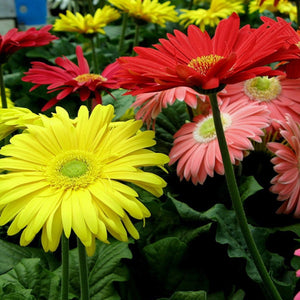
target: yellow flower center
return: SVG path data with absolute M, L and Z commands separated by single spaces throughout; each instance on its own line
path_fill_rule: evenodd
M 101 174 L 101 165 L 97 160 L 94 154 L 85 151 L 77 150 L 69 150 L 71 151 L 66 151 L 58 155 L 51 160 L 45 170 L 45 174 L 47 179 L 52 187 L 65 190 L 70 189 L 74 189 L 85 188 L 96 180 Z
M 224 58 L 224 57 L 218 55 L 212 54 L 208 55 L 202 56 L 191 60 L 188 65 L 188 67 L 191 67 L 202 75 L 206 75 L 209 69 L 213 66 L 220 60 Z
M 82 74 L 80 75 L 79 75 L 75 78 L 74 79 L 78 82 L 80 83 L 89 81 L 90 80 L 95 81 L 97 80 L 102 81 L 106 81 L 108 80 L 104 77 L 98 74 Z
M 196 141 L 200 143 L 207 143 L 216 138 L 216 132 L 212 115 L 210 115 L 201 121 L 197 124 L 195 130 L 194 128 L 193 136 Z M 232 121 L 232 120 L 229 114 L 225 113 L 224 113 L 222 114 L 221 115 L 221 119 L 224 131 L 231 125 Z
M 260 102 L 268 102 L 276 98 L 281 92 L 281 85 L 279 79 L 275 77 L 269 78 L 267 76 L 264 76 L 260 77 L 256 77 L 252 79 L 246 80 L 244 84 L 244 90 L 246 95 L 252 100 L 256 100 Z

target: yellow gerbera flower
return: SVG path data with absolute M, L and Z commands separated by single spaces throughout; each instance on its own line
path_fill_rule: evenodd
M 249 12 L 250 14 L 256 12 L 254 11 L 258 11 L 261 13 L 265 11 L 266 10 L 270 11 L 274 13 L 276 12 L 280 12 L 282 14 L 289 15 L 290 20 L 292 21 L 296 21 L 297 19 L 297 9 L 295 5 L 287 0 L 279 0 L 277 5 L 275 7 L 274 2 L 274 0 L 265 0 L 260 6 L 257 0 L 251 0 L 249 4 Z
M 136 191 L 123 182 L 129 182 L 141 187 L 158 197 L 162 195 L 162 188 L 166 186 L 166 182 L 155 174 L 143 171 L 139 167 L 150 166 L 161 166 L 169 161 L 168 156 L 145 149 L 155 144 L 153 131 L 140 131 L 141 121 L 131 120 L 115 124 L 111 121 L 114 115 L 114 111 L 111 105 L 105 106 L 97 105 L 90 116 L 86 107 L 81 105 L 76 123 L 71 120 L 68 114 L 63 108 L 57 107 L 55 117 L 49 118 L 41 115 L 43 126 L 31 125 L 21 134 L 16 135 L 11 139 L 11 143 L 1 148 L 0 154 L 8 157 L 0 158 L 0 168 L 9 172 L 0 176 L 0 205 L 1 211 L 0 226 L 12 221 L 8 231 L 8 235 L 13 235 L 23 230 L 19 243 L 24 246 L 28 245 L 42 228 L 42 245 L 45 251 L 56 251 L 63 230 L 68 239 L 72 230 L 85 246 L 89 255 L 94 254 L 95 244 L 95 238 L 107 243 L 107 231 L 119 241 L 127 241 L 127 231 L 135 239 L 139 239 L 139 233 L 133 225 L 129 216 L 141 220 L 151 215 L 148 209 L 137 199 L 138 195 Z
M 104 34 L 105 34 L 104 28 L 107 24 L 116 20 L 120 17 L 120 13 L 115 9 L 110 6 L 106 5 L 102 9 L 98 8 L 93 17 L 90 13 L 84 16 L 77 12 L 75 15 L 70 11 L 66 10 L 66 15 L 62 14 L 58 14 L 61 19 L 56 19 L 53 28 L 56 31 L 77 32 L 83 34 L 94 34 L 98 32 Z
M 170 5 L 170 1 L 167 1 L 161 4 L 156 0 L 107 0 L 112 4 L 126 13 L 130 16 L 137 19 L 141 19 L 147 22 L 157 24 L 165 28 L 167 21 L 174 22 L 178 21 L 178 15 L 175 9 L 175 5 Z
M 42 124 L 41 121 L 40 116 L 31 112 L 29 109 L 18 107 L 11 107 L 8 100 L 8 108 L 0 108 L 0 140 L 4 139 L 6 137 L 13 132 L 19 129 L 23 129 L 27 128 L 28 125 L 33 124 Z
M 234 1 L 218 0 L 212 0 L 209 9 L 205 9 L 199 8 L 201 9 L 193 10 L 181 9 L 182 14 L 179 16 L 180 24 L 186 27 L 191 24 L 194 24 L 200 27 L 201 30 L 204 31 L 206 26 L 214 27 L 217 26 L 220 20 L 224 19 L 231 15 L 233 12 L 240 13 L 244 13 L 243 1 L 239 1 L 235 0 Z

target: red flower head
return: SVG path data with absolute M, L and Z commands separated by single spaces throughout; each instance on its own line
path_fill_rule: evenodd
M 187 86 L 195 88 L 198 92 L 209 93 L 214 89 L 221 90 L 225 85 L 239 82 L 256 76 L 269 75 L 278 75 L 283 73 L 265 65 L 276 61 L 287 60 L 299 57 L 300 50 L 294 43 L 289 30 L 290 24 L 281 19 L 276 22 L 267 22 L 263 19 L 264 23 L 258 29 L 251 29 L 249 25 L 239 28 L 240 20 L 237 14 L 233 13 L 229 18 L 221 21 L 218 26 L 214 37 L 210 38 L 207 32 L 203 32 L 195 25 L 189 25 L 187 35 L 175 29 L 174 35 L 168 34 L 168 39 L 160 39 L 160 44 L 154 45 L 156 49 L 140 47 L 134 49 L 138 55 L 134 57 L 123 57 L 119 58 L 122 70 L 117 74 L 121 87 L 132 90 L 131 94 L 135 95 L 140 93 L 158 91 L 180 86 Z
M 45 105 L 42 109 L 42 112 L 52 107 L 60 100 L 72 93 L 78 92 L 80 97 L 81 101 L 87 100 L 91 95 L 95 98 L 95 102 L 98 104 L 102 103 L 101 94 L 102 90 L 119 88 L 117 82 L 112 77 L 119 68 L 119 64 L 116 62 L 109 65 L 105 68 L 101 75 L 99 74 L 94 74 L 90 73 L 89 66 L 87 60 L 84 58 L 82 48 L 79 46 L 76 47 L 76 53 L 78 62 L 78 66 L 74 63 L 65 57 L 60 57 L 56 58 L 55 63 L 60 67 L 48 65 L 42 62 L 33 62 L 31 68 L 22 79 L 24 82 L 30 82 L 36 84 L 29 90 L 31 91 L 42 85 L 48 85 L 49 94 L 56 91 L 61 91 Z
M 45 45 L 49 44 L 53 40 L 58 39 L 57 37 L 49 33 L 49 31 L 52 27 L 52 25 L 47 25 L 38 30 L 35 28 L 31 28 L 25 31 L 20 31 L 16 28 L 9 30 L 6 34 L 2 36 L 0 34 L 0 63 L 5 63 L 9 56 L 17 51 L 22 48 L 29 47 L 36 47 Z

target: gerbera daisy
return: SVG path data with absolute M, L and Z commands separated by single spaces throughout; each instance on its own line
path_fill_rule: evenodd
M 157 24 L 165 28 L 167 21 L 174 22 L 178 21 L 178 15 L 175 9 L 175 5 L 170 5 L 170 0 L 163 3 L 159 3 L 158 0 L 108 0 L 110 3 L 126 13 L 130 16 L 136 19 L 151 23 Z
M 45 251 L 53 251 L 57 249 L 62 232 L 69 238 L 72 230 L 85 246 L 89 255 L 93 254 L 95 246 L 95 238 L 107 243 L 107 232 L 120 241 L 128 241 L 127 231 L 133 238 L 138 239 L 139 234 L 129 217 L 142 220 L 151 215 L 148 209 L 137 199 L 138 195 L 136 191 L 124 183 L 129 182 L 146 190 L 158 197 L 162 195 L 162 188 L 166 186 L 165 181 L 155 174 L 141 170 L 140 167 L 151 166 L 161 166 L 169 161 L 168 156 L 145 149 L 155 144 L 153 131 L 140 131 L 143 122 L 132 120 L 124 122 L 118 122 L 116 126 L 111 121 L 114 115 L 114 111 L 111 105 L 105 106 L 97 105 L 92 112 L 90 118 L 86 106 L 81 106 L 76 123 L 71 120 L 65 110 L 58 106 L 56 116 L 52 118 L 42 117 L 43 126 L 28 126 L 26 132 L 14 136 L 11 140 L 11 144 L 2 147 L 0 154 L 6 156 L 0 160 L 0 168 L 9 172 L 0 176 L 0 205 L 1 209 L 0 224 L 11 223 L 8 229 L 8 234 L 13 235 L 23 230 L 20 240 L 22 246 L 27 246 L 42 229 L 41 241 Z
M 300 101 L 299 97 L 300 89 L 300 79 L 288 79 L 282 76 L 270 77 L 265 76 L 261 77 L 259 76 L 242 82 L 231 85 L 227 85 L 218 95 L 221 99 L 227 99 L 231 102 L 239 101 L 244 106 L 243 102 L 256 102 L 265 107 L 270 113 L 271 120 L 272 120 L 270 129 L 279 130 L 280 124 L 278 121 L 285 121 L 285 114 L 288 113 L 293 117 L 295 121 L 300 122 Z
M 206 101 L 207 96 L 199 94 L 192 89 L 187 87 L 178 87 L 167 90 L 159 92 L 148 93 L 140 94 L 136 97 L 136 101 L 132 105 L 133 107 L 138 108 L 136 115 L 136 119 L 142 119 L 146 123 L 149 129 L 151 124 L 156 118 L 161 111 L 169 105 L 172 105 L 176 100 L 183 101 L 189 106 L 195 109 L 200 101 Z M 153 124 L 154 127 L 154 121 Z
M 95 102 L 99 104 L 102 103 L 101 91 L 105 90 L 119 88 L 116 80 L 112 78 L 115 73 L 119 68 L 119 64 L 116 62 L 109 65 L 104 69 L 101 75 L 90 73 L 89 65 L 86 59 L 84 58 L 82 48 L 79 46 L 76 47 L 76 53 L 78 62 L 78 66 L 74 63 L 65 57 L 58 57 L 55 61 L 58 66 L 51 66 L 41 62 L 32 62 L 32 68 L 24 74 L 26 75 L 21 79 L 26 82 L 30 82 L 36 84 L 29 90 L 31 91 L 42 85 L 48 85 L 49 94 L 56 91 L 62 91 L 47 103 L 42 109 L 42 112 L 52 107 L 60 100 L 68 96 L 69 94 L 78 92 L 80 97 L 81 101 L 85 101 L 91 96 L 95 98 Z
M 35 114 L 28 109 L 27 108 L 17 107 L 9 107 L 8 105 L 8 108 L 0 108 L 0 140 L 4 139 L 6 137 L 13 132 L 19 129 L 24 130 L 22 129 L 26 129 L 28 125 L 35 124 L 41 124 L 41 119 L 39 115 Z
M 251 14 L 255 12 L 255 11 L 259 11 L 261 13 L 265 11 L 266 10 L 273 12 L 278 12 L 282 14 L 289 15 L 290 20 L 295 21 L 297 20 L 297 9 L 295 5 L 287 0 L 278 0 L 280 1 L 268 0 L 261 2 L 263 3 L 258 3 L 257 0 L 251 0 L 249 4 L 249 13 Z
M 66 15 L 62 14 L 59 14 L 60 19 L 56 19 L 53 28 L 56 31 L 75 32 L 83 34 L 91 34 L 100 33 L 105 34 L 104 28 L 107 24 L 116 20 L 120 18 L 120 13 L 115 9 L 110 6 L 105 5 L 102 9 L 98 8 L 93 16 L 89 14 L 83 16 L 77 11 L 75 15 L 70 11 L 66 10 Z
M 277 211 L 277 213 L 289 214 L 293 212 L 295 217 L 300 218 L 300 174 L 299 169 L 300 147 L 300 130 L 299 125 L 290 115 L 286 115 L 286 122 L 282 123 L 282 128 L 280 132 L 286 143 L 272 142 L 267 144 L 268 149 L 276 155 L 270 160 L 274 165 L 274 170 L 278 173 L 271 181 L 272 187 L 271 185 L 270 191 L 278 195 L 277 199 L 284 202 Z
M 195 25 L 189 25 L 187 35 L 175 29 L 175 35 L 168 34 L 168 39 L 161 39 L 160 44 L 154 45 L 156 49 L 140 47 L 134 47 L 135 52 L 139 55 L 132 57 L 120 57 L 119 61 L 122 68 L 117 76 L 122 87 L 131 90 L 133 95 L 148 92 L 163 90 L 179 86 L 189 86 L 195 88 L 202 93 L 206 90 L 211 93 L 213 89 L 222 89 L 225 84 L 231 84 L 262 75 L 277 75 L 282 73 L 264 65 L 275 61 L 286 60 L 299 57 L 300 50 L 294 45 L 290 45 L 287 27 L 292 27 L 283 20 L 262 25 L 256 29 L 252 29 L 248 26 L 239 29 L 240 20 L 237 14 L 233 13 L 229 18 L 221 21 L 216 30 L 215 36 L 211 39 L 207 32 L 203 32 Z
M 174 164 L 177 160 L 177 173 L 181 180 L 184 178 L 191 181 L 195 184 L 199 183 L 203 184 L 209 174 L 212 178 L 215 172 L 223 176 L 224 172 L 224 167 L 217 138 L 212 113 L 206 116 L 200 115 L 195 117 L 193 122 L 184 124 L 180 130 L 174 136 L 174 145 L 170 152 L 170 164 Z M 269 125 L 269 121 L 268 112 L 262 107 L 255 103 L 250 103 L 241 107 L 238 102 L 228 104 L 228 100 L 220 106 L 221 117 L 231 161 L 234 164 L 242 160 L 246 151 L 254 149 L 250 139 L 257 142 L 261 142 L 260 136 L 264 135 L 263 129 Z
M 52 25 L 47 25 L 38 30 L 35 28 L 30 28 L 25 31 L 20 31 L 16 28 L 13 28 L 4 35 L 0 35 L 0 64 L 6 62 L 10 55 L 11 55 L 20 49 L 28 47 L 36 47 L 43 46 L 48 44 L 52 41 L 59 38 L 49 33 L 49 31 L 52 27 Z
M 217 0 L 212 0 L 209 9 L 205 9 L 201 8 L 196 10 L 192 10 L 182 9 L 179 11 L 184 12 L 179 16 L 180 24 L 186 26 L 193 24 L 197 25 L 204 32 L 206 26 L 214 27 L 217 26 L 221 19 L 224 19 L 231 15 L 233 12 L 240 13 L 245 13 L 244 8 L 243 1 L 237 1 Z

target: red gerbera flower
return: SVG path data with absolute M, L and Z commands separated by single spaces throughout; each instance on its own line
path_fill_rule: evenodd
M 167 89 L 178 86 L 189 86 L 201 90 L 221 89 L 226 84 L 236 83 L 257 76 L 283 74 L 281 72 L 265 65 L 276 61 L 287 60 L 299 57 L 300 50 L 291 40 L 290 31 L 286 29 L 290 24 L 281 19 L 276 22 L 267 22 L 263 19 L 264 23 L 258 29 L 251 29 L 249 25 L 239 28 L 240 20 L 237 14 L 233 13 L 229 18 L 220 22 L 216 30 L 215 36 L 211 39 L 207 32 L 203 32 L 195 25 L 189 25 L 187 35 L 177 30 L 174 31 L 174 35 L 168 34 L 168 39 L 160 39 L 160 44 L 154 45 L 156 49 L 140 47 L 134 47 L 135 52 L 139 55 L 132 57 L 124 57 L 118 58 L 122 68 L 118 75 L 121 86 L 132 91 L 133 95 Z
M 31 91 L 42 85 L 48 85 L 49 94 L 56 91 L 61 91 L 45 105 L 42 109 L 42 112 L 52 107 L 60 100 L 72 93 L 78 92 L 80 97 L 81 101 L 85 101 L 92 95 L 92 96 L 97 104 L 102 104 L 101 93 L 102 90 L 119 88 L 117 82 L 112 77 L 119 68 L 119 64 L 116 62 L 109 65 L 105 68 L 101 75 L 99 74 L 94 74 L 90 73 L 89 66 L 87 60 L 84 58 L 82 48 L 78 45 L 76 48 L 76 53 L 78 62 L 78 66 L 74 63 L 65 57 L 60 57 L 56 58 L 55 63 L 60 67 L 48 65 L 42 62 L 32 62 L 33 66 L 22 79 L 24 82 L 30 82 L 36 84 L 29 90 Z
M 16 28 L 10 29 L 4 36 L 0 35 L 0 63 L 5 63 L 9 56 L 17 51 L 22 48 L 29 47 L 36 47 L 45 45 L 49 44 L 53 40 L 58 39 L 57 37 L 49 33 L 49 31 L 52 27 L 52 25 L 47 25 L 38 30 L 35 28 L 31 28 L 25 31 L 20 31 Z

